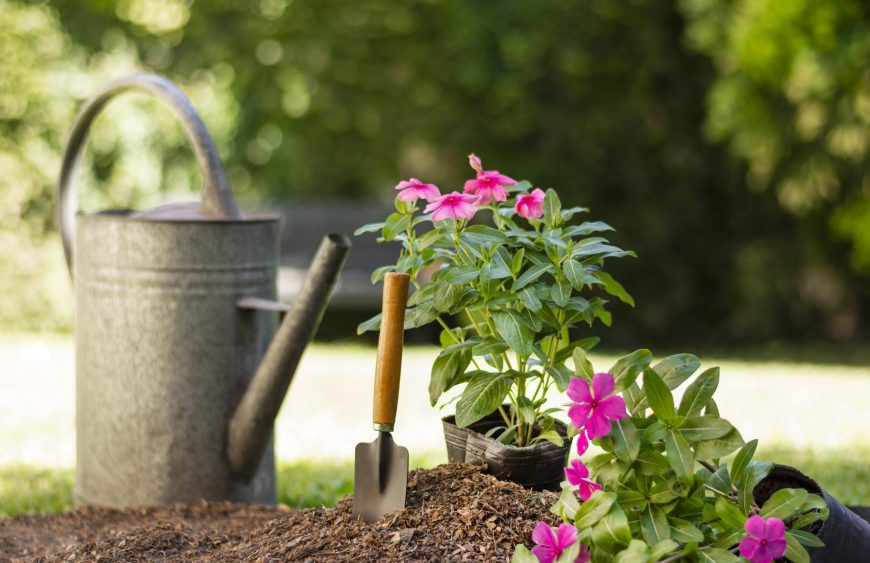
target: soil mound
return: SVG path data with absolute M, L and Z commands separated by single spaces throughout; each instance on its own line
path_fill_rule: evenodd
M 528 542 L 533 525 L 540 520 L 557 523 L 549 508 L 557 498 L 554 493 L 531 491 L 482 473 L 477 465 L 446 465 L 410 473 L 406 507 L 370 524 L 352 519 L 352 497 L 345 498 L 334 507 L 291 511 L 284 507 L 256 507 L 226 503 L 210 503 L 121 511 L 83 509 L 47 517 L 22 517 L 0 520 L 0 560 L 53 561 L 262 561 L 509 561 L 515 543 Z

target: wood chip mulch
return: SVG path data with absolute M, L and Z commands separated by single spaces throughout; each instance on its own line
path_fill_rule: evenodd
M 125 561 L 253 561 L 258 562 L 305 561 L 509 561 L 516 542 L 530 544 L 529 535 L 536 522 L 543 519 L 553 525 L 558 521 L 548 510 L 558 497 L 555 493 L 531 491 L 482 473 L 477 465 L 443 465 L 430 470 L 414 470 L 409 477 L 406 507 L 370 524 L 352 519 L 352 497 L 345 498 L 332 509 L 321 508 L 291 511 L 285 507 L 261 507 L 215 502 L 123 511 L 79 509 L 64 514 L 41 517 L 25 516 L 0 520 L 0 561 Z

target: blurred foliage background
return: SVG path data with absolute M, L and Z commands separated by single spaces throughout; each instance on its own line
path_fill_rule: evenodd
M 859 0 L 677 0 L 542 0 L 535 2 L 340 0 L 58 0 L 47 2 L 0 1 L 0 330 L 69 330 L 71 292 L 54 226 L 54 191 L 61 150 L 77 108 L 105 82 L 138 68 L 166 75 L 187 91 L 217 140 L 236 193 L 251 207 L 291 200 L 332 198 L 391 200 L 395 181 L 413 176 L 456 190 L 469 175 L 465 154 L 481 154 L 487 167 L 558 190 L 567 205 L 585 205 L 619 230 L 613 240 L 640 255 L 614 272 L 637 299 L 637 310 L 617 309 L 605 340 L 614 345 L 705 346 L 726 347 L 775 342 L 835 345 L 844 351 L 868 336 L 870 253 L 870 5 Z M 129 96 L 112 103 L 94 128 L 82 172 L 81 208 L 154 205 L 159 199 L 190 198 L 201 182 L 181 131 L 165 110 L 143 97 Z

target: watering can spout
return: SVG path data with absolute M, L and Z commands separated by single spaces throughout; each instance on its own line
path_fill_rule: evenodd
M 298 296 L 286 315 L 229 423 L 228 431 L 227 452 L 231 468 L 239 477 L 248 477 L 254 474 L 271 435 L 274 422 L 304 350 L 314 334 L 325 310 L 330 295 L 351 245 L 349 238 L 343 235 L 332 234 L 325 237 L 316 254 Z

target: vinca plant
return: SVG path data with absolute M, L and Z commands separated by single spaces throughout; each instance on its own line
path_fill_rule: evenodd
M 824 499 L 803 489 L 781 488 L 767 498 L 755 498 L 754 489 L 772 469 L 773 464 L 753 459 L 758 440 L 745 443 L 738 430 L 720 415 L 713 396 L 719 381 L 718 367 L 705 370 L 693 379 L 677 404 L 671 391 L 691 378 L 701 365 L 697 357 L 687 354 L 672 355 L 653 365 L 649 350 L 639 350 L 618 360 L 610 372 L 596 373 L 581 346 L 573 350 L 574 372 L 567 386 L 571 424 L 577 431 L 577 453 L 584 455 L 591 441 L 604 451 L 585 462 L 576 459 L 566 468 L 562 494 L 551 510 L 564 521 L 555 529 L 540 521 L 532 532 L 533 549 L 517 544 L 513 563 L 587 562 L 602 563 L 690 562 L 711 563 L 768 563 L 782 557 L 794 563 L 810 563 L 807 547 L 820 547 L 823 543 L 807 529 L 828 517 L 828 510 Z M 737 451 L 729 464 L 722 459 Z
M 434 322 L 439 324 L 442 349 L 432 368 L 428 394 L 433 407 L 451 388 L 466 385 L 455 405 L 455 424 L 464 428 L 498 411 L 502 423 L 488 433 L 505 444 L 525 446 L 546 440 L 562 445 L 563 439 L 552 416 L 559 408 L 545 406 L 548 391 L 554 386 L 564 393 L 572 373 L 566 364 L 575 348 L 590 349 L 599 341 L 595 336 L 573 341 L 572 330 L 579 325 L 592 326 L 595 321 L 611 325 L 605 294 L 632 305 L 634 300 L 604 268 L 607 259 L 634 255 L 608 243 L 600 234 L 612 230 L 606 223 L 595 221 L 575 223 L 574 218 L 589 211 L 581 207 L 563 208 L 556 191 L 536 189 L 527 181 L 518 182 L 494 170 L 484 170 L 479 158 L 470 154 L 469 161 L 476 176 L 465 183 L 463 190 L 442 195 L 438 187 L 413 178 L 397 184 L 396 210 L 384 222 L 364 226 L 355 233 L 379 232 L 379 242 L 396 241 L 402 246 L 397 262 L 377 269 L 372 276 L 373 284 L 392 271 L 408 273 L 415 289 L 408 302 L 405 328 L 417 328 Z M 357 332 L 379 329 L 380 315 L 361 324 Z

